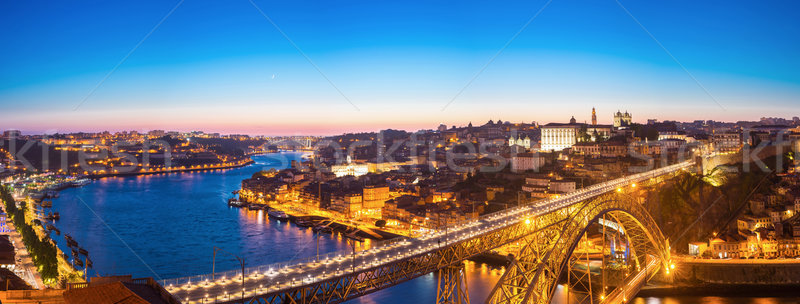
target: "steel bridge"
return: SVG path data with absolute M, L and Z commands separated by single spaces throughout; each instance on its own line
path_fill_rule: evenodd
M 166 280 L 161 282 L 173 296 L 185 303 L 338 303 L 374 292 L 434 272 L 439 272 L 439 289 L 436 303 L 468 303 L 466 285 L 463 279 L 463 260 L 511 243 L 524 244 L 487 299 L 487 303 L 550 303 L 564 272 L 569 282 L 567 294 L 585 297 L 581 301 L 600 302 L 625 301 L 641 287 L 642 281 L 661 269 L 668 273 L 671 265 L 668 242 L 636 196 L 637 189 L 657 184 L 695 166 L 693 160 L 597 184 L 562 196 L 504 210 L 415 238 L 401 238 L 377 244 L 368 250 L 335 252 L 303 260 L 248 268 L 236 271 Z M 603 239 L 607 225 L 624 240 L 630 255 L 623 282 L 616 290 L 608 290 L 604 271 L 601 284 L 592 283 L 588 254 L 584 255 L 587 268 L 582 271 L 575 267 L 583 259 L 574 249 L 583 242 L 587 242 L 585 233 L 592 223 L 603 223 Z M 591 289 L 600 284 L 602 290 Z

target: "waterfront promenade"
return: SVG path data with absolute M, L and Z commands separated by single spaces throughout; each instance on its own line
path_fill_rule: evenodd
M 6 217 L 6 226 L 8 230 L 9 240 L 14 244 L 16 255 L 16 265 L 17 269 L 15 273 L 29 284 L 35 289 L 43 288 L 45 286 L 41 277 L 30 255 L 25 246 L 21 236 L 18 232 L 10 218 Z M 3 210 L 7 214 L 4 206 L 0 206 Z

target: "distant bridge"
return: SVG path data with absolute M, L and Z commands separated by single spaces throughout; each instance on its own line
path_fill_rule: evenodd
M 486 303 L 549 303 L 563 274 L 567 272 L 568 295 L 580 296 L 591 302 L 626 302 L 635 294 L 647 279 L 661 268 L 668 274 L 671 265 L 669 245 L 660 230 L 636 197 L 637 186 L 654 185 L 694 166 L 693 160 L 601 183 L 558 197 L 497 212 L 416 238 L 401 238 L 380 243 L 368 250 L 358 252 L 340 251 L 302 260 L 248 268 L 244 270 L 244 285 L 241 270 L 166 280 L 161 282 L 177 299 L 187 303 L 338 303 L 361 296 L 434 272 L 439 271 L 439 290 L 436 303 L 468 303 L 463 276 L 463 260 L 508 244 L 520 243 L 524 245 L 492 291 Z M 574 251 L 581 242 L 586 242 L 585 231 L 593 224 L 601 220 L 606 225 L 613 223 L 618 236 L 624 240 L 630 257 L 627 262 L 633 273 L 625 273 L 623 284 L 615 290 L 609 290 L 603 274 L 602 290 L 592 290 L 590 267 L 583 271 L 574 266 L 582 260 Z M 585 262 L 589 265 L 588 252 Z

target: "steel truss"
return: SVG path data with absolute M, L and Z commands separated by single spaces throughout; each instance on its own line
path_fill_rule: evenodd
M 549 303 L 555 291 L 559 278 L 564 270 L 576 262 L 573 252 L 591 223 L 606 215 L 613 217 L 624 230 L 628 242 L 631 246 L 631 262 L 638 270 L 645 266 L 647 255 L 658 257 L 665 268 L 669 262 L 669 245 L 645 208 L 637 202 L 635 197 L 618 193 L 610 193 L 563 209 L 568 213 L 567 220 L 557 221 L 555 225 L 549 225 L 532 235 L 530 241 L 519 253 L 491 292 L 487 303 Z M 583 296 L 591 301 L 598 297 L 594 297 L 590 286 L 583 286 L 580 290 L 589 291 Z M 591 274 L 586 273 L 577 275 L 578 279 Z
M 529 221 L 521 221 L 512 225 L 478 235 L 472 238 L 448 245 L 436 250 L 398 260 L 394 262 L 371 267 L 355 266 L 355 274 L 348 272 L 341 275 L 327 279 L 256 296 L 251 299 L 248 303 L 338 303 L 374 292 L 381 289 L 387 288 L 444 268 L 458 265 L 467 259 L 478 254 L 509 244 L 520 241 L 530 242 L 529 237 L 539 235 L 539 231 L 549 230 L 549 227 L 561 226 L 563 221 L 568 220 L 570 215 L 566 210 L 559 210 Z M 240 301 L 228 301 L 235 304 Z
M 391 263 L 373 263 L 354 257 L 352 271 L 344 271 L 336 268 L 328 269 L 321 265 L 322 269 L 340 275 L 318 281 L 306 282 L 255 296 L 247 303 L 339 303 L 399 284 L 432 272 L 460 265 L 464 260 L 481 253 L 515 242 L 526 244 L 520 251 L 492 291 L 487 303 L 542 303 L 549 302 L 555 290 L 558 278 L 569 263 L 575 263 L 570 258 L 577 244 L 590 224 L 605 215 L 612 217 L 625 229 L 625 235 L 632 246 L 633 266 L 644 267 L 648 255 L 658 256 L 663 263 L 669 263 L 668 245 L 656 224 L 635 198 L 619 193 L 609 193 L 583 202 L 501 228 L 480 234 L 468 239 L 442 246 L 436 250 L 398 259 Z M 598 299 L 587 285 L 590 291 L 585 296 L 591 300 Z M 447 290 L 439 290 L 439 294 L 445 294 Z M 241 302 L 232 300 L 227 303 Z
M 448 266 L 439 270 L 439 283 L 438 283 L 436 303 L 439 304 L 469 304 L 470 302 L 468 295 L 468 288 L 465 275 L 465 268 L 463 262 L 453 266 Z

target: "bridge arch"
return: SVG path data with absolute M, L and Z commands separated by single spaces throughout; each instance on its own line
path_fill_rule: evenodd
M 631 246 L 631 261 L 637 268 L 645 265 L 647 256 L 654 256 L 660 259 L 662 267 L 668 267 L 670 259 L 669 245 L 662 233 L 647 211 L 634 197 L 624 193 L 612 193 L 567 208 L 568 219 L 560 224 L 536 232 L 526 239 L 527 245 L 522 248 L 493 289 L 486 303 L 549 303 L 556 289 L 560 275 L 568 267 L 569 261 L 576 247 L 591 224 L 606 216 L 612 218 L 621 226 L 627 241 Z

